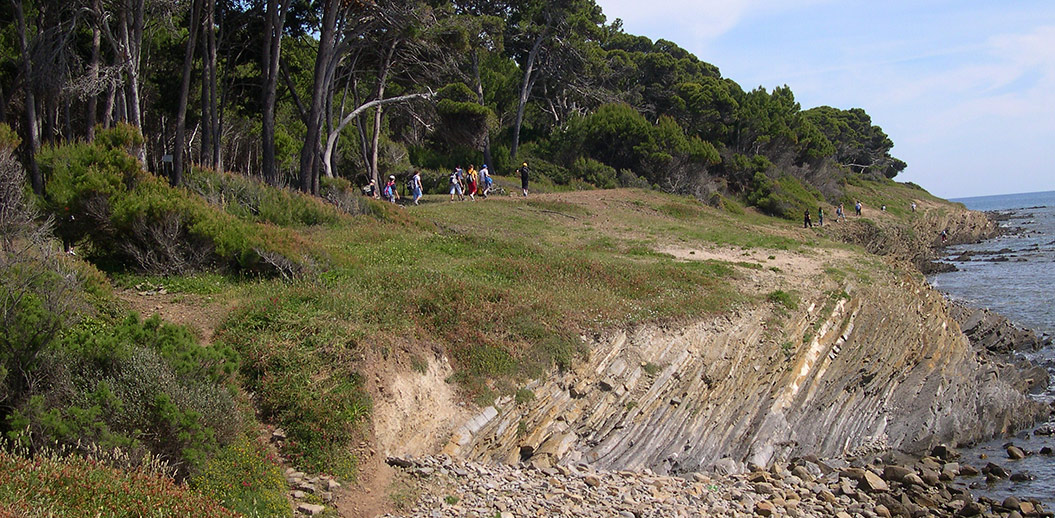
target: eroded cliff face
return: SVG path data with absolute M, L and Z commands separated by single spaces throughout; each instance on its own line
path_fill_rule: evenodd
M 720 462 L 765 464 L 803 454 L 831 456 L 889 448 L 919 452 L 939 443 L 971 442 L 1029 424 L 1044 410 L 1023 395 L 1022 388 L 1041 380 L 1028 381 L 983 347 L 973 347 L 950 314 L 946 301 L 918 275 L 882 265 L 868 282 L 818 281 L 818 285 L 838 288 L 812 291 L 794 311 L 771 303 L 742 309 L 733 314 L 673 328 L 649 326 L 593 338 L 591 358 L 574 369 L 531 384 L 532 401 L 505 399 L 485 409 L 456 432 L 444 452 L 469 459 L 514 463 L 524 461 L 540 466 L 585 461 L 602 469 L 649 469 L 661 473 L 700 471 Z

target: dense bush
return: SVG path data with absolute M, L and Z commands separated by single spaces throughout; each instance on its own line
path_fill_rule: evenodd
M 228 268 L 243 272 L 292 275 L 301 271 L 309 261 L 302 245 L 292 233 L 277 228 L 249 223 L 217 209 L 185 190 L 172 188 L 166 182 L 143 171 L 138 161 L 126 150 L 141 138 L 134 130 L 120 124 L 116 129 L 101 131 L 93 143 L 78 143 L 46 148 L 38 155 L 41 168 L 47 178 L 47 193 L 43 204 L 56 219 L 60 233 L 75 241 L 87 238 L 91 245 L 93 256 L 116 265 L 131 265 L 136 269 L 158 273 L 179 273 L 213 267 Z
M 143 322 L 133 315 L 118 324 L 108 325 L 89 319 L 68 332 L 58 342 L 43 350 L 34 383 L 16 403 L 10 414 L 4 416 L 4 427 L 9 437 L 23 446 L 35 449 L 55 444 L 65 445 L 94 444 L 104 448 L 120 447 L 138 456 L 143 453 L 155 454 L 174 467 L 180 477 L 195 472 L 208 455 L 235 438 L 242 428 L 233 393 L 226 383 L 236 366 L 232 351 L 219 347 L 200 347 L 185 328 L 162 323 L 156 316 Z
M 814 212 L 824 200 L 823 195 L 814 188 L 789 175 L 782 175 L 776 179 L 772 179 L 760 172 L 755 174 L 752 186 L 752 191 L 747 194 L 747 201 L 752 205 L 757 207 L 767 214 L 793 220 L 801 218 L 804 211 Z
M 192 168 L 191 172 L 184 177 L 184 185 L 191 191 L 201 196 L 215 206 L 222 207 L 225 211 L 246 221 L 265 222 L 281 226 L 305 226 L 336 223 L 340 216 L 333 206 L 327 205 L 317 198 L 294 190 L 275 188 L 257 180 L 240 175 L 197 168 Z
M 333 177 L 322 177 L 320 181 L 320 196 L 341 211 L 353 215 L 377 215 L 377 207 L 371 204 L 369 198 L 365 197 L 361 189 L 345 179 Z

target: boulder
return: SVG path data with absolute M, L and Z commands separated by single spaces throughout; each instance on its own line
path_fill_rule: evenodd
M 883 492 L 889 491 L 889 486 L 881 477 L 869 470 L 865 470 L 864 475 L 860 483 L 865 490 L 872 493 Z
M 761 516 L 766 517 L 771 516 L 775 514 L 776 510 L 775 506 L 771 502 L 765 501 L 759 501 L 755 506 L 754 510 L 755 514 Z
M 1006 452 L 1009 459 L 1014 460 L 1020 460 L 1026 458 L 1026 453 L 1022 449 L 1017 447 L 1018 446 L 1010 445 L 1006 448 Z
M 324 506 L 320 505 L 305 503 L 300 503 L 297 508 L 297 512 L 307 515 L 312 516 L 320 514 L 325 510 Z
M 900 482 L 904 482 L 906 477 L 911 474 L 915 474 L 914 470 L 902 466 L 892 465 L 884 466 L 882 478 L 888 481 Z
M 931 452 L 931 455 L 938 458 L 942 460 L 951 460 L 959 457 L 959 453 L 955 449 L 943 444 L 941 444 L 934 447 Z

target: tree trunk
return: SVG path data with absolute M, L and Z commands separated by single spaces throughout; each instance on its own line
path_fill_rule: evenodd
M 335 49 L 337 16 L 341 0 L 325 0 L 323 4 L 323 13 L 319 43 L 314 72 L 314 79 L 312 87 L 312 96 L 304 144 L 301 151 L 300 162 L 300 188 L 305 192 L 317 194 L 317 178 L 321 128 L 325 105 L 324 96 L 329 90 L 327 82 L 327 72 Z
M 262 95 L 262 149 L 261 164 L 263 176 L 266 182 L 272 185 L 279 185 L 279 179 L 276 163 L 274 134 L 275 130 L 275 115 L 277 83 L 279 76 L 279 62 L 282 36 L 284 31 L 284 24 L 289 2 L 280 0 L 268 0 L 265 41 L 263 52 L 263 67 L 265 71 Z
M 200 150 L 200 159 L 202 163 L 214 169 L 217 167 L 217 156 L 219 136 L 217 125 L 216 86 L 215 64 L 216 59 L 215 20 L 214 16 L 215 6 L 215 0 L 203 0 L 202 11 L 202 61 L 203 65 L 201 91 L 201 106 L 202 136 Z
M 192 0 L 188 24 L 189 32 L 186 44 L 182 74 L 180 95 L 176 119 L 175 140 L 173 155 L 173 164 L 170 179 L 172 185 L 180 185 L 182 181 L 184 151 L 186 144 L 186 114 L 190 89 L 191 75 L 193 69 L 194 51 L 200 19 L 200 5 L 202 0 Z
M 103 15 L 101 0 L 93 0 L 92 7 L 92 15 L 94 18 L 92 25 L 92 41 L 91 58 L 89 66 L 89 75 L 93 91 L 98 87 L 101 53 L 101 31 L 99 24 L 103 23 L 102 17 Z M 94 93 L 89 95 L 87 102 L 87 137 L 88 141 L 93 141 L 95 137 L 95 127 L 97 119 L 97 111 L 98 95 Z
M 139 77 L 144 18 L 144 0 L 131 0 L 126 5 L 127 9 L 123 9 L 120 14 L 121 42 L 122 57 L 124 61 L 128 77 L 125 93 L 127 116 L 127 121 L 142 132 L 143 130 L 140 100 Z M 142 165 L 146 163 L 145 145 L 139 147 L 135 152 Z
M 484 105 L 484 94 L 480 71 L 478 50 L 474 48 L 471 55 L 476 91 L 479 105 Z M 484 159 L 484 164 L 493 166 L 490 143 L 489 130 L 484 135 L 483 149 Z
M 375 181 L 375 185 L 381 186 L 378 163 L 380 135 L 383 110 L 383 105 L 379 104 L 375 109 L 373 131 L 371 145 L 371 154 L 369 160 L 369 165 L 371 178 Z M 384 98 L 384 94 L 387 81 L 387 77 L 391 67 L 393 57 L 395 50 L 399 43 L 399 39 L 393 39 L 383 59 L 379 73 L 378 82 L 375 99 L 380 100 Z
M 512 161 L 515 163 L 518 152 L 520 133 L 526 106 L 534 80 L 533 75 L 535 62 L 546 36 L 545 31 L 538 36 L 529 53 L 525 67 L 518 103 L 518 107 L 513 129 L 513 140 L 510 153 Z
M 217 64 L 217 48 L 215 14 L 215 0 L 207 0 L 206 17 L 206 28 L 208 36 L 208 59 L 207 63 L 209 92 L 210 122 L 212 138 L 208 162 L 213 169 L 220 169 L 220 148 L 221 136 L 219 124 L 219 109 L 217 95 L 217 78 L 216 74 Z
M 416 99 L 426 99 L 431 98 L 434 94 L 431 92 L 427 93 L 410 94 L 386 99 L 376 99 L 366 103 L 358 107 L 343 117 L 337 126 L 328 136 L 326 145 L 323 155 L 324 159 L 323 161 L 324 167 L 328 170 L 327 175 L 332 177 L 332 155 L 336 145 L 340 133 L 348 123 L 357 118 L 364 111 L 375 107 L 379 108 L 385 105 L 395 103 L 405 102 Z M 375 176 L 375 183 L 377 179 Z
M 21 0 L 11 0 L 16 20 L 18 33 L 18 42 L 23 75 L 23 82 L 25 101 L 26 134 L 25 151 L 25 158 L 33 190 L 39 196 L 43 196 L 44 192 L 43 180 L 36 159 L 36 155 L 39 150 L 38 127 L 36 112 L 36 105 L 31 76 L 32 68 L 28 48 L 26 24 Z

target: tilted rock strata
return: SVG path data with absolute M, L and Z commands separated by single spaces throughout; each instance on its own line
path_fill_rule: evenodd
M 536 399 L 519 405 L 508 399 L 489 407 L 455 433 L 444 452 L 461 458 L 509 463 L 527 462 L 539 468 L 583 462 L 600 469 L 649 470 L 662 474 L 704 471 L 722 461 L 734 472 L 747 463 L 762 465 L 809 453 L 825 457 L 895 448 L 913 452 L 925 452 L 936 444 L 976 441 L 1032 423 L 1046 408 L 1029 400 L 1018 388 L 1024 383 L 1018 370 L 998 368 L 1003 363 L 981 347 L 973 347 L 949 314 L 944 298 L 917 277 L 890 271 L 889 277 L 858 288 L 846 286 L 847 296 L 808 301 L 778 329 L 766 328 L 772 309 L 761 306 L 674 330 L 647 325 L 628 333 L 621 332 L 596 339 L 591 357 L 573 370 L 531 384 Z

